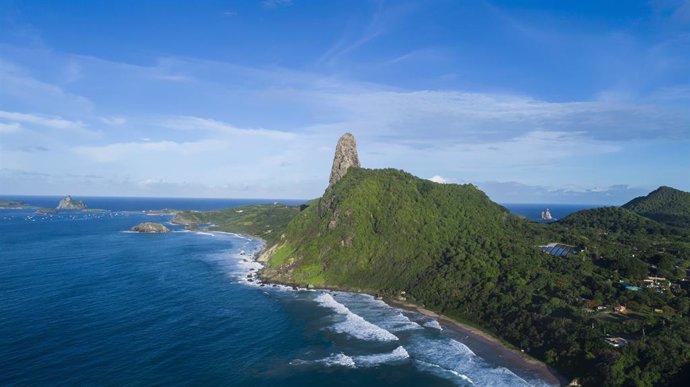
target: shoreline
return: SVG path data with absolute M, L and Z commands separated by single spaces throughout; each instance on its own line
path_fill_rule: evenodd
M 447 329 L 461 336 L 466 336 L 463 340 L 468 339 L 470 341 L 480 345 L 491 351 L 495 357 L 503 361 L 507 364 L 527 371 L 538 376 L 546 382 L 553 385 L 562 386 L 568 386 L 569 380 L 545 363 L 522 352 L 508 346 L 499 339 L 491 334 L 480 329 L 458 321 L 446 316 L 411 303 L 384 298 L 384 302 L 394 307 L 419 313 L 423 315 L 437 319 L 444 329 Z M 484 357 L 481 353 L 477 353 L 480 357 Z
M 477 355 L 483 358 L 492 357 L 508 366 L 508 369 L 514 368 L 523 370 L 540 378 L 549 384 L 559 386 L 567 386 L 570 381 L 547 364 L 523 352 L 511 347 L 492 334 L 441 314 L 411 303 L 384 297 L 383 301 L 390 306 L 401 309 L 414 312 L 437 319 L 444 329 L 447 329 L 460 337 L 465 341 L 469 341 L 477 350 Z M 243 235 L 261 242 L 262 246 L 251 255 L 254 261 L 264 266 L 257 274 L 262 283 L 273 284 L 309 289 L 308 285 L 304 287 L 294 283 L 281 283 L 266 277 L 264 273 L 271 255 L 279 245 L 277 244 L 269 247 L 264 239 L 244 234 L 235 235 Z M 318 289 L 366 294 L 376 297 L 371 291 L 343 288 L 332 286 L 319 286 Z

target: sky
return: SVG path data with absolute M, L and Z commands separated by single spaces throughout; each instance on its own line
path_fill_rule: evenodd
M 478 0 L 318 1 L 296 0 L 221 1 L 30 1 L 0 0 L 0 194 L 310 199 L 321 195 L 327 185 L 335 144 L 345 131 L 355 135 L 363 168 L 397 168 L 440 183 L 472 183 L 501 203 L 555 203 L 622 204 L 663 184 L 690 192 L 690 0 L 617 1 L 484 1 Z

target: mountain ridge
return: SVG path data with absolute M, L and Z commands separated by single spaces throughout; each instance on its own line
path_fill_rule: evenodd
M 690 193 L 667 186 L 662 186 L 646 195 L 635 198 L 622 206 L 622 207 L 633 211 L 641 215 L 665 224 L 681 227 L 686 227 L 690 226 Z

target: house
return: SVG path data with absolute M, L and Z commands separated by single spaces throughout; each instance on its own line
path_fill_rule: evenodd
M 623 305 L 621 305 L 614 308 L 615 312 L 621 313 L 625 313 L 627 308 Z

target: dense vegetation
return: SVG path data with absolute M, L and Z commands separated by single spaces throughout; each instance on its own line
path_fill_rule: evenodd
M 472 185 L 443 185 L 420 179 L 399 170 L 371 170 L 351 168 L 347 175 L 290 222 L 264 275 L 277 281 L 370 291 L 394 297 L 404 290 L 411 301 L 493 332 L 506 341 L 589 385 L 671 385 L 683 382 L 690 371 L 690 325 L 688 321 L 689 298 L 687 282 L 681 282 L 690 263 L 690 234 L 687 229 L 667 226 L 623 208 L 606 208 L 582 212 L 550 225 L 536 224 L 512 215 Z M 550 242 L 570 243 L 583 247 L 584 251 L 577 256 L 557 257 L 542 253 L 538 246 Z M 672 280 L 653 287 L 643 287 L 642 281 L 651 272 Z M 607 335 L 622 336 L 630 341 L 624 348 L 614 348 L 603 340 Z M 614 313 L 611 309 L 622 304 L 627 307 L 626 313 Z M 640 291 L 630 290 L 625 286 L 640 285 Z M 607 308 L 596 312 L 597 305 Z
M 623 207 L 642 215 L 663 223 L 674 226 L 685 227 L 690 227 L 690 193 L 682 191 L 669 187 L 661 187 L 646 196 L 636 198 L 623 206 Z
M 300 207 L 276 204 L 272 205 L 256 205 L 213 211 L 200 212 L 196 211 L 186 211 L 178 213 L 173 220 L 174 223 L 183 224 L 193 227 L 206 227 L 212 230 L 216 230 L 237 233 L 241 233 L 256 236 L 266 240 L 269 245 L 276 244 L 284 232 L 289 221 L 300 211 Z

